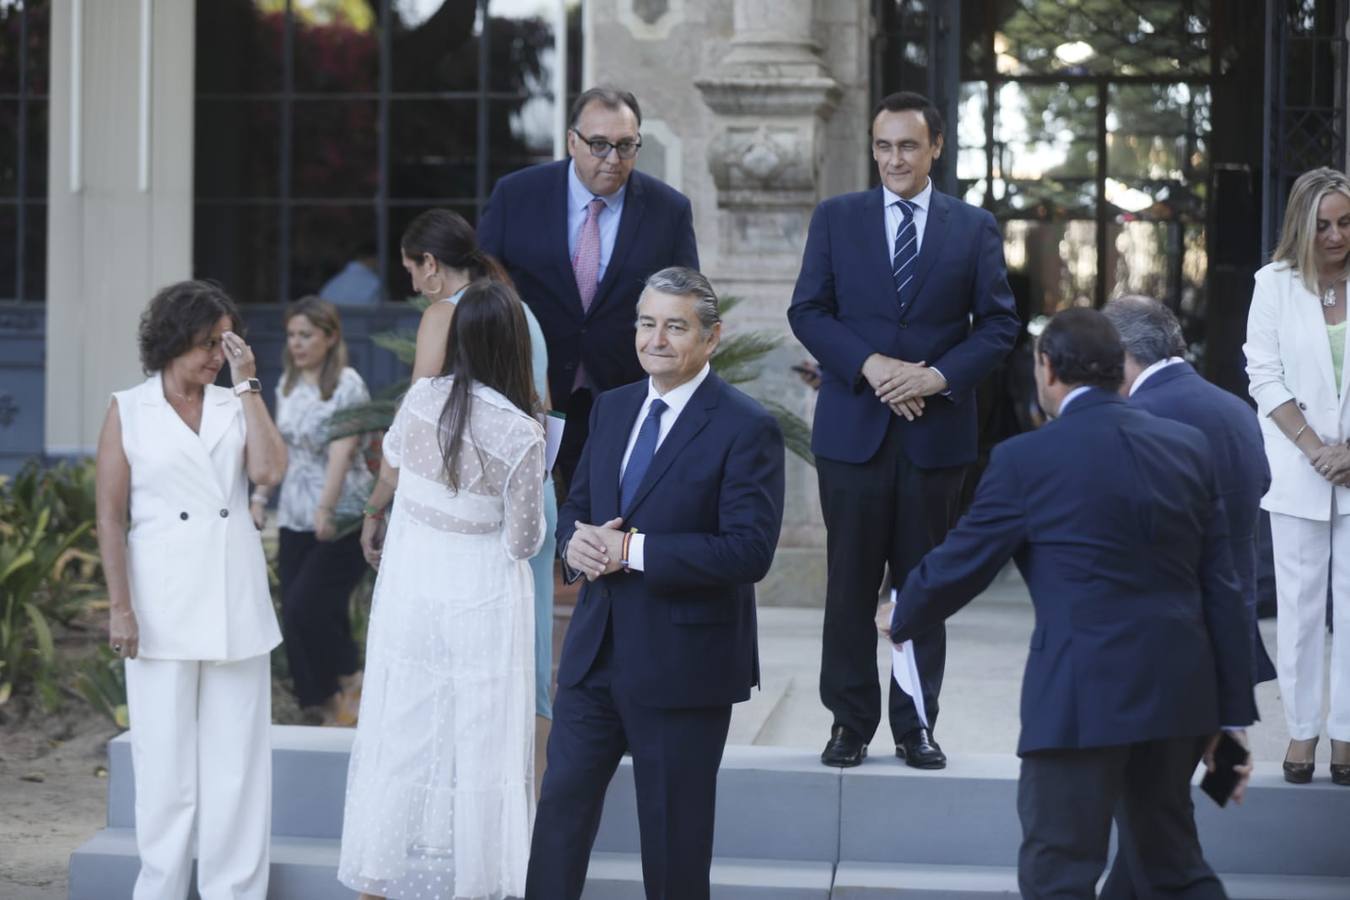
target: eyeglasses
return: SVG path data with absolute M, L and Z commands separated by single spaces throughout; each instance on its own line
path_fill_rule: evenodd
M 616 151 L 620 159 L 625 160 L 633 159 L 637 154 L 641 146 L 641 139 L 635 140 L 623 140 L 617 143 L 610 142 L 606 139 L 596 137 L 588 138 L 575 129 L 572 129 L 573 133 L 584 143 L 588 145 L 592 156 L 602 159 L 608 156 L 611 150 Z

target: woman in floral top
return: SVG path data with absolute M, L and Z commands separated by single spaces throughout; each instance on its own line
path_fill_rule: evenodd
M 358 517 L 373 478 L 364 461 L 359 435 L 328 441 L 328 419 L 339 409 L 369 401 L 369 392 L 359 373 L 346 365 L 347 353 L 336 307 L 315 297 L 306 297 L 288 306 L 285 312 L 286 346 L 283 356 L 285 375 L 276 389 L 276 420 L 289 452 L 289 463 L 278 502 L 279 572 L 282 590 L 283 635 L 297 697 L 302 707 L 319 707 L 325 725 L 352 725 L 358 708 L 360 681 L 357 648 L 352 638 L 348 613 L 350 593 L 366 570 L 357 532 L 338 538 L 338 522 Z M 261 487 L 253 492 L 251 510 L 260 528 L 269 494 Z

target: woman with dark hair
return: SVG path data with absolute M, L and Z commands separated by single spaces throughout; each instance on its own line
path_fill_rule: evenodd
M 283 360 L 284 375 L 275 393 L 276 423 L 288 447 L 289 464 L 280 491 L 277 513 L 283 636 L 296 696 L 302 707 L 318 707 L 324 725 L 354 725 L 360 686 L 357 649 L 350 633 L 349 596 L 366 569 L 356 532 L 338 538 L 337 522 L 358 517 L 373 479 L 364 462 L 359 434 L 329 441 L 329 418 L 338 410 L 369 401 L 369 392 L 359 373 L 347 366 L 347 352 L 337 308 L 313 295 L 288 305 L 283 316 L 286 338 Z M 269 487 L 258 484 L 251 497 L 251 512 L 260 530 L 269 498 Z
M 414 290 L 432 302 L 423 313 L 418 332 L 412 379 L 440 374 L 446 354 L 447 340 L 455 305 L 471 282 L 484 279 L 510 284 L 510 280 L 498 262 L 480 248 L 473 228 L 459 215 L 446 209 L 431 209 L 417 216 L 406 229 L 401 240 L 403 267 L 408 271 Z M 557 499 L 551 478 L 545 484 L 544 499 L 547 527 L 544 543 L 531 561 L 535 587 L 536 733 L 536 778 L 542 778 L 545 762 L 545 751 L 552 718 L 552 703 L 554 564 L 556 547 Z M 529 306 L 522 302 L 531 342 L 531 369 L 535 391 L 545 410 L 552 406 L 548 390 L 548 357 L 544 334 Z
M 200 896 L 264 899 L 268 887 L 271 796 L 271 725 L 270 651 L 280 642 L 259 534 L 249 517 L 248 481 L 269 486 L 280 481 L 287 465 L 286 447 L 262 400 L 253 352 L 241 337 L 242 322 L 234 302 L 215 284 L 188 280 L 158 291 L 140 319 L 140 360 L 148 379 L 138 386 L 114 393 L 99 439 L 96 461 L 97 533 L 110 605 L 110 645 L 124 659 L 136 793 L 136 837 L 141 865 L 134 892 L 137 899 L 181 900 L 187 896 L 194 855 Z M 234 390 L 214 385 L 219 372 L 228 363 Z
M 544 439 L 530 369 L 530 340 L 522 304 L 509 284 L 477 280 L 457 304 L 441 376 L 414 382 L 385 437 L 381 473 L 366 507 L 361 542 L 367 559 L 378 569 L 369 630 L 363 695 L 349 773 L 338 878 L 364 896 L 484 898 L 522 896 L 533 816 L 534 604 L 530 559 L 544 539 Z

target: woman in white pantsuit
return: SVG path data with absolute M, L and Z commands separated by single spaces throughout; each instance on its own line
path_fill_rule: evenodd
M 1245 345 L 1251 397 L 1256 401 L 1272 476 L 1271 488 L 1261 502 L 1271 517 L 1278 606 L 1278 679 L 1291 740 L 1284 764 L 1285 780 L 1304 784 L 1313 778 L 1315 748 L 1321 731 L 1328 578 L 1334 613 L 1330 671 L 1330 712 L 1326 727 L 1331 741 L 1331 773 L 1334 783 L 1350 786 L 1350 445 L 1350 384 L 1346 380 L 1346 280 L 1350 273 L 1350 182 L 1343 173 L 1324 168 L 1307 172 L 1294 182 L 1280 239 L 1270 264 L 1257 271 Z
M 202 900 L 263 900 L 267 892 L 271 794 L 269 653 L 281 641 L 269 592 L 260 536 L 249 515 L 248 482 L 275 485 L 286 472 L 286 448 L 262 401 L 253 353 L 239 335 L 243 326 L 234 303 L 218 286 L 184 281 L 157 292 L 139 321 L 139 357 L 150 378 L 136 387 L 114 393 L 99 439 L 96 477 L 98 536 L 110 602 L 110 644 L 125 659 L 136 797 L 136 832 L 141 864 L 134 900 L 184 900 L 195 854 L 198 863 L 197 886 Z M 227 362 L 235 389 L 213 385 Z

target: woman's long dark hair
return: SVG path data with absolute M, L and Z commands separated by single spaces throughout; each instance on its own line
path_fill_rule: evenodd
M 498 261 L 480 248 L 474 228 L 459 214 L 443 208 L 434 208 L 419 214 L 405 229 L 400 242 L 403 255 L 420 262 L 424 254 L 431 254 L 442 266 L 467 272 L 471 280 L 485 279 L 510 283 L 510 278 Z
M 452 490 L 459 489 L 458 461 L 470 423 L 472 383 L 478 382 L 500 393 L 525 414 L 533 417 L 539 405 L 533 384 L 531 340 L 522 302 L 509 283 L 479 279 L 470 284 L 457 304 L 449 331 L 442 376 L 453 376 L 453 381 L 439 420 L 439 442 L 443 460 L 443 471 Z

